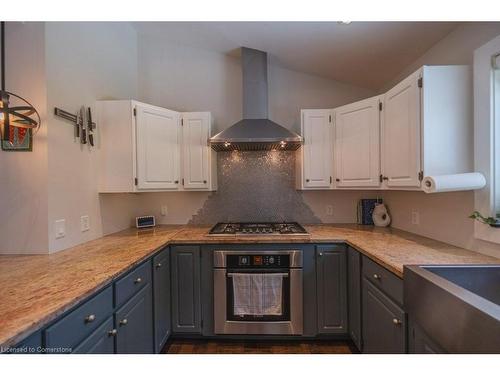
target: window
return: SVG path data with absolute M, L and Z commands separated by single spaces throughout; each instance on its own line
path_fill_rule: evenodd
M 492 116 L 494 124 L 494 145 L 493 149 L 494 153 L 494 166 L 495 170 L 494 187 L 494 212 L 496 215 L 500 215 L 500 53 L 497 54 L 492 57 L 492 71 L 493 88 L 492 92 L 493 114 Z
M 484 174 L 488 182 L 486 188 L 475 192 L 475 209 L 485 216 L 490 216 L 494 217 L 500 214 L 500 35 L 479 48 L 474 53 L 474 144 L 475 170 Z M 492 242 L 500 243 L 500 228 L 494 228 L 475 221 L 475 237 Z

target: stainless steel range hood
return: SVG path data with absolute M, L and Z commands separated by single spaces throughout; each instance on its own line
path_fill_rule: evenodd
M 234 150 L 247 151 L 280 150 L 295 150 L 301 147 L 302 137 L 268 119 L 268 97 L 267 64 L 267 53 L 253 49 L 241 47 L 243 79 L 243 119 L 225 130 L 210 138 L 211 147 L 217 151 L 230 151 Z

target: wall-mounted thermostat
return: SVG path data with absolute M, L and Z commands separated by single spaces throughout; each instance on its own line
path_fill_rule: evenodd
M 153 216 L 142 216 L 140 217 L 136 217 L 136 227 L 139 228 L 145 228 L 154 227 L 155 225 L 155 217 Z

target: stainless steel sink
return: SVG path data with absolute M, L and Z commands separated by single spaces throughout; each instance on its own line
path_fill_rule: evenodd
M 500 353 L 500 265 L 475 265 L 457 266 L 405 266 L 404 273 L 404 305 L 410 319 L 416 323 L 438 344 L 445 350 L 451 353 Z

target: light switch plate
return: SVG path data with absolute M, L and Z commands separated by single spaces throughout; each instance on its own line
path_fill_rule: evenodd
M 88 215 L 83 215 L 85 216 L 81 216 L 81 231 L 84 232 L 89 230 L 90 228 L 90 220 Z
M 162 216 L 166 216 L 168 213 L 168 209 L 167 205 L 163 205 L 162 207 L 161 205 L 161 214 Z
M 65 219 L 60 219 L 55 221 L 55 235 L 56 239 L 62 238 L 65 237 Z
M 333 216 L 334 208 L 333 210 L 333 205 L 327 205 L 326 208 L 326 215 L 331 216 Z

